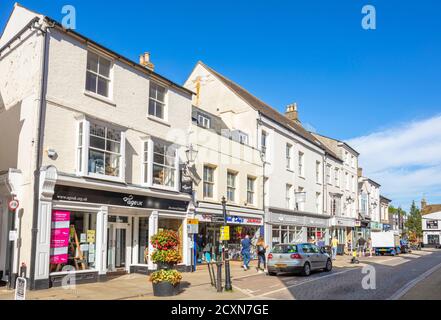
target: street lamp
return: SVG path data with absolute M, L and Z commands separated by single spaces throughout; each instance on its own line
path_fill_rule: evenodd
M 194 163 L 196 159 L 198 152 L 196 149 L 194 149 L 192 144 L 190 144 L 188 148 L 185 152 L 186 153 L 187 163 L 190 164 Z
M 225 290 L 227 291 L 231 291 L 232 289 L 229 260 L 228 246 L 228 242 L 229 241 L 223 240 L 224 251 L 225 269 Z M 227 225 L 227 219 L 226 200 L 224 196 L 223 196 L 221 201 L 223 213 L 224 223 L 223 221 L 224 227 Z

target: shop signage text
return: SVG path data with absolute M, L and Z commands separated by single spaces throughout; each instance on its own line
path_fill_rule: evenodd
M 230 231 L 229 226 L 223 226 L 221 227 L 220 228 L 220 241 L 229 241 L 230 239 Z
M 91 203 L 112 205 L 139 208 L 180 211 L 183 212 L 187 211 L 189 201 L 185 201 L 161 198 L 129 194 L 106 191 L 101 190 L 89 189 L 68 186 L 56 185 L 53 200 L 68 201 L 87 203 Z

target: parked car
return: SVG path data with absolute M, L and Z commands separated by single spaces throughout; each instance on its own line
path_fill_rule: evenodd
M 326 253 L 324 249 L 321 249 L 314 244 L 306 243 L 300 243 L 298 244 L 276 244 L 268 255 L 268 275 L 272 276 L 277 275 L 278 272 L 291 272 L 289 273 L 299 272 L 305 276 L 309 276 L 313 270 L 323 270 L 328 272 L 332 270 L 332 261 L 330 255 Z

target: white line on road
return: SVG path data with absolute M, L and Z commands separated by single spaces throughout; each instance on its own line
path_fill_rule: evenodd
M 335 273 L 320 277 L 318 277 L 311 279 L 289 286 L 275 290 L 270 291 L 260 295 L 258 296 L 261 297 L 269 295 L 285 290 L 302 285 L 308 283 L 309 283 L 326 278 L 327 278 L 339 275 L 350 271 L 354 270 L 356 269 L 350 269 L 346 270 Z
M 429 276 L 436 271 L 441 268 L 441 264 L 438 264 L 424 273 L 422 274 L 418 277 L 409 282 L 392 295 L 388 300 L 397 300 L 401 298 L 403 296 L 411 289 L 415 286 L 421 281 L 425 279 Z

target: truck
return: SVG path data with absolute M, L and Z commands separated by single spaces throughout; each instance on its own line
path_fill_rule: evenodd
M 382 232 L 371 232 L 372 247 L 375 251 L 375 255 L 382 255 L 389 254 L 394 256 L 401 253 L 400 236 L 393 231 L 386 231 Z

